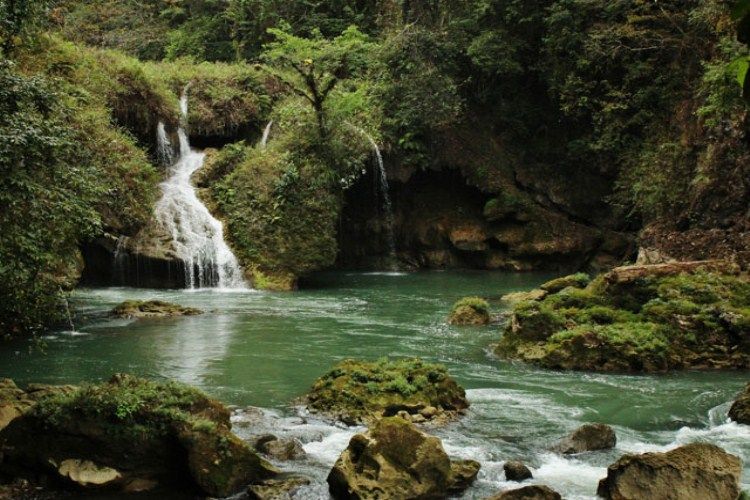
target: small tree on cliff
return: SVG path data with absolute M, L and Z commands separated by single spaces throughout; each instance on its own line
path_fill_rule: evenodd
M 282 29 L 270 29 L 269 33 L 276 39 L 272 42 L 266 44 L 263 59 L 268 65 L 268 70 L 291 91 L 305 99 L 313 108 L 316 116 L 319 135 L 324 141 L 328 136 L 328 132 L 326 104 L 332 92 L 342 81 L 352 79 L 364 74 L 368 66 L 368 57 L 374 46 L 367 36 L 353 26 L 346 29 L 338 38 L 326 39 L 317 31 L 309 38 L 303 38 L 293 35 Z

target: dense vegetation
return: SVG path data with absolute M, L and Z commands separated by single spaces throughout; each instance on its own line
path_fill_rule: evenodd
M 185 85 L 191 84 L 190 135 L 222 150 L 213 154 L 200 180 L 205 198 L 227 223 L 229 241 L 258 286 L 289 289 L 300 275 L 334 264 L 337 250 L 336 233 L 344 192 L 357 181 L 370 160 L 368 135 L 384 146 L 391 164 L 403 169 L 429 169 L 459 166 L 468 182 L 495 196 L 484 212 L 523 213 L 525 227 L 498 243 L 541 252 L 537 234 L 566 233 L 550 210 L 580 224 L 608 230 L 641 230 L 645 241 L 663 242 L 675 256 L 688 255 L 686 241 L 697 242 L 699 256 L 743 254 L 750 163 L 746 134 L 747 107 L 736 81 L 748 48 L 736 39 L 736 26 L 724 1 L 546 0 L 471 0 L 466 2 L 209 0 L 0 1 L 0 139 L 2 210 L 0 214 L 0 330 L 10 334 L 41 329 L 61 312 L 60 300 L 80 272 L 79 245 L 105 233 L 131 236 L 147 223 L 157 190 L 153 137 L 159 119 L 173 128 L 179 120 L 177 100 Z M 255 146 L 264 124 L 275 120 L 268 147 Z

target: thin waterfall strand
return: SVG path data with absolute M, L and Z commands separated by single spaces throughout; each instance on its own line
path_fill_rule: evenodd
M 188 135 L 184 127 L 180 125 L 178 132 L 180 155 L 177 161 L 171 168 L 171 175 L 161 186 L 163 195 L 156 207 L 156 216 L 158 221 L 171 236 L 174 250 L 184 264 L 186 276 L 186 286 L 193 288 L 213 287 L 238 289 L 247 287 L 237 259 L 225 241 L 222 223 L 212 216 L 200 199 L 190 181 L 192 174 L 203 166 L 205 154 L 190 148 Z M 187 86 L 180 102 L 183 120 L 187 120 L 188 105 Z
M 171 142 L 167 134 L 165 124 L 160 120 L 157 126 L 157 158 L 161 165 L 170 166 L 174 163 L 174 154 Z
M 264 130 L 261 141 L 261 145 L 260 143 L 262 149 L 266 149 L 270 135 L 274 122 L 273 120 L 270 120 Z

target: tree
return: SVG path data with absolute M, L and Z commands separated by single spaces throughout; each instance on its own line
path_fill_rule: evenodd
M 11 53 L 22 37 L 35 27 L 41 24 L 50 5 L 50 0 L 0 0 L 0 42 L 3 52 L 6 57 Z
M 732 14 L 733 19 L 738 22 L 738 40 L 746 45 L 750 45 L 750 0 L 739 0 L 735 5 Z M 746 98 L 750 98 L 750 57 L 745 56 L 736 60 L 734 63 L 737 67 L 737 78 L 740 85 Z
M 325 39 L 320 32 L 315 32 L 311 38 L 304 38 L 293 35 L 284 30 L 272 28 L 269 32 L 276 40 L 266 44 L 263 59 L 268 65 L 267 69 L 291 91 L 300 96 L 312 106 L 316 116 L 319 135 L 321 139 L 326 139 L 329 131 L 326 121 L 326 104 L 329 97 L 338 84 L 344 80 L 352 79 L 365 73 L 368 67 L 369 55 L 374 46 L 368 37 L 353 26 L 348 28 L 339 36 L 333 39 Z

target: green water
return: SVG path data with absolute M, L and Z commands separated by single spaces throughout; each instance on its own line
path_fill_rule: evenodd
M 727 405 L 748 380 L 745 373 L 682 373 L 663 376 L 633 376 L 550 372 L 499 360 L 490 355 L 488 346 L 500 337 L 501 327 L 457 328 L 445 325 L 445 318 L 454 300 L 469 294 L 497 298 L 507 292 L 530 289 L 550 277 L 545 275 L 457 272 L 405 274 L 326 274 L 313 279 L 306 290 L 289 294 L 209 291 L 163 291 L 128 289 L 85 289 L 75 293 L 77 333 L 61 332 L 44 338 L 44 351 L 30 350 L 27 343 L 18 341 L 0 345 L 0 376 L 15 378 L 19 382 L 77 383 L 104 379 L 119 371 L 155 378 L 173 378 L 195 385 L 232 405 L 265 407 L 270 431 L 302 439 L 309 458 L 289 467 L 302 470 L 316 479 L 314 485 L 300 494 L 300 498 L 327 498 L 324 476 L 355 430 L 297 417 L 291 403 L 336 361 L 348 357 L 375 359 L 384 356 L 418 356 L 445 364 L 467 391 L 472 408 L 463 420 L 438 432 L 452 456 L 481 460 L 483 468 L 477 484 L 463 496 L 476 499 L 513 486 L 503 480 L 502 463 L 520 457 L 531 465 L 538 481 L 552 486 L 568 498 L 594 498 L 597 480 L 605 476 L 605 467 L 624 452 L 662 451 L 692 441 L 713 442 L 750 460 L 750 428 L 726 422 Z M 585 421 L 605 422 L 616 427 L 619 442 L 616 450 L 564 459 L 544 451 L 549 444 Z M 128 298 L 167 300 L 209 311 L 198 317 L 137 321 L 108 319 L 106 311 Z M 237 415 L 237 431 L 242 436 L 258 431 Z

